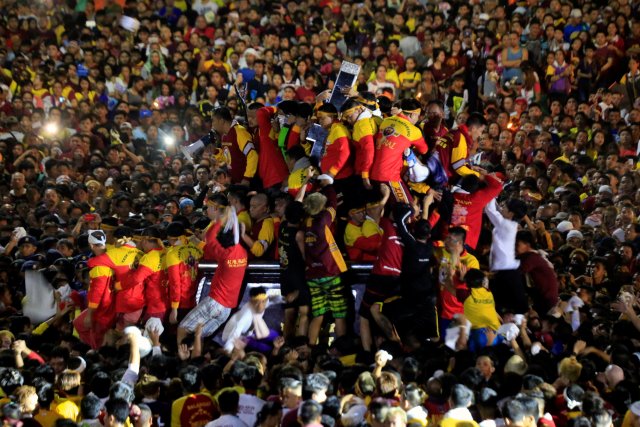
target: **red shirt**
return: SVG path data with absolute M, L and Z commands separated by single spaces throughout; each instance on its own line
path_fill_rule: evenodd
M 323 172 L 331 174 L 336 179 L 340 179 L 347 178 L 353 175 L 354 171 L 350 157 L 351 153 L 350 146 L 350 141 L 351 137 L 347 128 L 341 122 L 336 122 L 332 124 L 326 143 L 326 151 L 321 162 L 321 167 Z
M 307 268 L 306 273 L 306 279 L 312 279 L 334 277 L 339 275 L 346 270 L 346 265 L 331 231 L 332 224 L 335 217 L 335 211 L 333 207 L 329 207 L 318 214 L 312 217 L 307 218 L 303 231 L 305 232 L 305 259 Z
M 470 194 L 459 192 L 454 192 L 454 200 L 452 216 L 450 222 L 450 226 L 463 226 L 467 231 L 466 244 L 475 249 L 477 244 L 482 226 L 483 211 L 484 207 L 502 191 L 502 182 L 491 175 L 486 175 L 485 180 L 487 187 Z
M 251 136 L 245 128 L 239 125 L 235 125 L 229 131 L 221 140 L 221 145 L 227 165 L 230 166 L 230 172 L 232 183 L 238 183 L 245 179 L 252 179 L 257 168 L 258 158 Z
M 520 262 L 520 270 L 524 273 L 530 275 L 533 287 L 540 295 L 546 306 L 549 309 L 556 305 L 558 300 L 558 283 L 557 278 L 552 266 L 539 254 L 535 252 L 528 252 L 519 256 Z
M 195 299 L 197 287 L 195 283 L 198 271 L 198 260 L 202 258 L 203 252 L 192 244 L 189 243 L 178 246 L 173 246 L 167 249 L 165 260 L 169 285 L 169 296 L 171 308 L 176 308 L 189 309 L 195 307 Z
M 209 295 L 214 300 L 225 307 L 233 309 L 237 307 L 239 295 L 247 266 L 247 252 L 242 245 L 238 244 L 228 248 L 222 247 L 216 239 L 211 245 L 212 251 L 212 259 L 218 262 L 218 266 L 212 280 Z
M 383 120 L 376 138 L 374 161 L 371 170 L 371 179 L 378 181 L 400 181 L 403 164 L 403 153 L 405 149 L 414 146 L 420 154 L 424 154 L 429 150 L 423 138 L 421 131 L 408 120 L 406 116 L 399 114 L 400 115 L 390 117 Z
M 89 268 L 90 282 L 87 294 L 88 308 L 94 309 L 93 319 L 97 324 L 109 327 L 115 319 L 113 291 L 115 277 L 112 269 L 108 265 L 108 257 L 104 254 L 97 257 L 94 257 L 88 260 L 87 264 Z
M 130 271 L 125 277 L 122 284 L 123 290 L 134 288 L 143 284 L 144 292 L 142 306 L 146 303 L 147 309 L 147 313 L 157 314 L 166 312 L 169 305 L 166 271 L 164 267 L 165 253 L 163 248 L 154 249 L 142 256 L 138 266 L 135 270 Z M 133 306 L 124 312 L 133 312 L 142 307 L 136 308 Z
M 287 179 L 289 172 L 282 153 L 278 146 L 278 135 L 272 128 L 271 121 L 277 109 L 274 107 L 263 107 L 257 111 L 258 128 L 257 133 L 259 157 L 258 162 L 258 174 L 262 181 L 264 188 L 268 188 L 280 184 Z
M 390 219 L 382 217 L 379 224 L 383 231 L 383 235 L 380 247 L 378 251 L 378 257 L 373 266 L 372 273 L 374 274 L 388 276 L 400 276 L 402 271 L 403 245 L 400 238 L 397 233 L 395 225 Z

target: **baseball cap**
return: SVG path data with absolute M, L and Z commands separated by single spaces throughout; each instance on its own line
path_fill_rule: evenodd
M 188 206 L 194 207 L 195 205 L 193 200 L 185 197 L 185 198 L 182 199 L 179 204 L 180 209 L 183 209 L 187 207 Z
M 583 234 L 578 230 L 570 230 L 567 235 L 567 240 L 573 238 L 579 238 L 581 241 L 584 237 Z
M 18 247 L 23 245 L 26 244 L 30 244 L 36 246 L 37 246 L 37 240 L 32 236 L 28 235 L 19 239 L 18 243 Z
M 606 192 L 612 195 L 613 195 L 613 191 L 610 185 L 601 185 L 598 190 L 598 193 L 602 193 Z
M 556 228 L 560 233 L 564 233 L 568 231 L 573 230 L 573 224 L 569 221 L 564 220 L 559 223 Z
M 166 232 L 167 236 L 173 238 L 182 236 L 186 233 L 184 225 L 180 222 L 176 222 L 174 221 L 167 226 Z

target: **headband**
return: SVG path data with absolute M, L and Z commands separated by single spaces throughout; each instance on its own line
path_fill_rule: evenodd
M 377 104 L 377 102 L 376 101 L 368 100 L 362 97 L 357 97 L 355 101 L 366 106 L 376 106 Z
M 90 230 L 88 234 L 88 243 L 92 245 L 98 245 L 105 246 L 106 244 L 106 236 L 103 231 L 99 230 Z
M 117 227 L 108 224 L 102 223 L 100 225 L 100 229 L 104 231 L 112 231 L 116 229 Z
M 225 206 L 218 203 L 210 199 L 206 199 L 205 204 L 208 206 L 215 207 L 219 209 L 221 208 L 225 208 Z
M 316 117 L 318 118 L 325 117 L 336 117 L 337 115 L 337 113 L 321 111 L 317 111 L 316 113 Z
M 268 299 L 268 297 L 266 293 L 262 293 L 264 294 L 259 294 L 251 297 L 251 300 L 258 301 L 263 301 Z
M 403 113 L 410 114 L 415 114 L 413 113 L 419 114 L 421 113 L 421 109 L 419 107 L 418 109 L 410 110 L 403 110 L 402 109 Z
M 343 116 L 348 116 L 355 112 L 356 109 L 362 107 L 360 106 L 355 106 L 343 112 L 342 113 Z
M 361 212 L 365 210 L 366 209 L 361 207 L 359 208 L 353 208 L 348 211 L 349 215 L 352 215 Z

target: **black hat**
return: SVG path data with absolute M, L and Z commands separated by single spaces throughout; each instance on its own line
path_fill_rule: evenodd
M 106 217 L 101 219 L 101 228 L 103 231 L 106 230 L 112 230 L 118 227 L 118 221 L 116 218 L 110 217 Z
M 19 239 L 18 243 L 18 247 L 23 245 L 26 244 L 30 244 L 36 246 L 37 246 L 38 242 L 33 236 L 28 235 Z
M 162 240 L 163 238 L 162 231 L 157 227 L 153 226 L 147 228 L 142 231 L 141 236 L 147 239 L 155 239 Z
M 211 222 L 209 218 L 203 217 L 199 219 L 193 224 L 193 229 L 196 230 L 203 230 L 207 228 Z
M 278 109 L 282 110 L 286 115 L 295 115 L 298 110 L 299 106 L 298 102 L 290 100 L 284 100 L 286 101 L 282 101 L 277 105 Z
M 134 236 L 134 231 L 130 227 L 124 226 L 119 226 L 114 232 L 114 238 L 119 239 L 119 238 L 130 237 Z
M 55 249 L 48 249 L 46 253 L 46 265 L 48 266 L 52 265 L 59 259 L 63 258 L 62 254 L 57 250 Z
M 175 221 L 170 224 L 167 227 L 166 231 L 167 237 L 175 238 L 176 237 L 184 236 L 186 232 L 185 229 L 184 225 L 180 222 L 175 222 Z

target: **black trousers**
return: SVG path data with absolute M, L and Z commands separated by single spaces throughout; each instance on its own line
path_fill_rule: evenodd
M 524 275 L 518 270 L 501 270 L 495 272 L 490 282 L 490 289 L 493 294 L 497 312 L 500 313 L 505 310 L 509 310 L 516 314 L 525 314 L 528 310 L 528 300 L 526 290 Z

